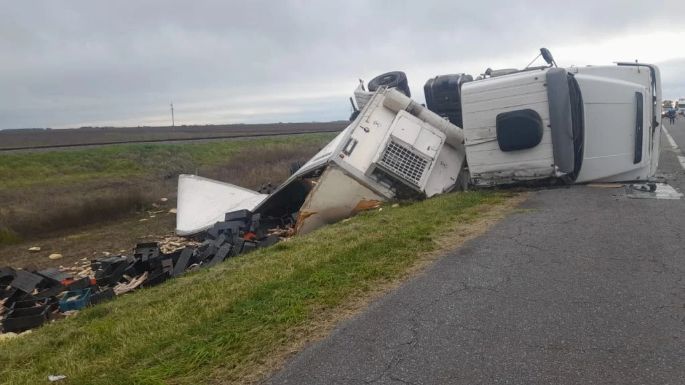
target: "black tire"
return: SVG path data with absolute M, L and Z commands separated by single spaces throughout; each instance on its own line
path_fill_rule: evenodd
M 408 84 L 408 81 L 405 73 L 401 71 L 392 71 L 378 76 L 371 80 L 368 84 L 368 90 L 371 92 L 375 92 L 379 87 L 384 86 L 388 88 L 396 88 L 407 96 L 411 98 L 411 95 Z

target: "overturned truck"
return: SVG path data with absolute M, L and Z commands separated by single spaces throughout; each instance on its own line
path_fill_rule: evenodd
M 659 69 L 653 65 L 637 63 L 618 63 L 614 66 L 597 66 L 558 68 L 549 51 L 543 48 L 540 54 L 548 65 L 515 70 L 487 70 L 475 79 L 465 74 L 436 76 L 424 85 L 426 106 L 412 100 L 404 72 L 393 72 L 382 75 L 369 82 L 367 91 L 361 83 L 354 94 L 352 123 L 271 194 L 262 194 L 236 186 L 192 175 L 180 175 L 178 191 L 177 234 L 189 235 L 204 231 L 223 219 L 226 212 L 246 209 L 259 215 L 262 228 L 288 227 L 292 233 L 306 233 L 388 200 L 428 197 L 466 187 L 503 185 L 527 181 L 558 181 L 569 184 L 596 181 L 647 181 L 655 175 L 659 159 L 661 87 Z

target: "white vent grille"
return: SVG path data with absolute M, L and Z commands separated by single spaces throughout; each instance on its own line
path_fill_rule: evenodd
M 408 148 L 394 141 L 390 140 L 388 145 L 385 150 L 379 164 L 387 171 L 405 179 L 408 182 L 420 188 L 421 179 L 429 164 L 427 160 L 417 155 Z

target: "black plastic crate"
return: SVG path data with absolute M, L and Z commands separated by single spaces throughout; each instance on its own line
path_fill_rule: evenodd
M 49 303 L 48 299 L 44 298 L 38 298 L 33 297 L 17 301 L 16 301 L 11 305 L 7 307 L 10 309 L 16 309 L 31 308 L 47 306 Z
M 35 272 L 39 275 L 43 277 L 48 280 L 50 284 L 60 284 L 64 281 L 73 277 L 70 274 L 63 272 L 55 268 L 48 268 Z
M 113 286 L 117 284 L 122 278 L 127 269 L 130 267 L 130 260 L 124 260 L 115 264 L 109 265 L 106 269 L 102 270 L 95 270 L 95 278 L 98 285 L 103 286 Z
M 3 331 L 7 333 L 10 332 L 18 333 L 41 326 L 44 323 L 49 319 L 49 306 L 40 306 L 38 307 L 26 308 L 10 309 L 5 315 L 2 322 Z
M 240 221 L 244 223 L 249 223 L 247 222 L 251 221 L 252 216 L 252 212 L 250 210 L 242 209 L 244 210 L 239 210 L 226 213 L 225 216 L 225 221 Z
M 147 243 L 140 243 L 136 245 L 134 252 L 134 258 L 139 260 L 142 262 L 146 262 L 150 259 L 157 258 L 160 254 L 160 249 L 158 243 L 154 242 Z
M 256 242 L 248 241 L 244 241 L 243 244 L 240 254 L 245 254 L 253 251 L 257 248 L 257 244 Z
M 156 271 L 150 273 L 150 275 L 142 285 L 144 287 L 151 287 L 162 283 L 167 280 L 170 276 L 168 272 Z
M 181 253 L 173 268 L 171 275 L 176 276 L 183 274 L 189 265 L 192 257 L 194 253 L 195 249 L 191 247 L 185 247 L 181 252 Z
M 9 285 L 13 281 L 15 276 L 15 270 L 9 267 L 2 267 L 4 268 L 0 268 L 0 289 L 5 287 Z
M 82 290 L 88 288 L 93 285 L 92 284 L 91 279 L 90 277 L 83 277 L 68 284 L 68 289 L 71 290 Z
M 7 286 L 0 288 L 0 300 L 8 299 L 9 300 L 14 296 L 17 291 L 17 289 L 12 287 L 8 287 Z
M 270 235 L 258 241 L 258 247 L 266 247 L 271 246 L 279 242 L 281 238 L 275 235 Z
M 230 252 L 229 253 L 229 257 L 233 257 L 236 256 L 241 253 L 245 240 L 241 238 L 237 238 L 239 239 L 236 239 Z
M 106 288 L 98 291 L 90 295 L 90 304 L 92 305 L 96 305 L 103 302 L 113 299 L 115 296 L 114 292 L 112 288 Z
M 209 262 L 202 265 L 204 267 L 210 267 L 215 265 L 223 261 L 223 260 L 227 258 L 230 252 L 233 247 L 230 243 L 226 243 L 220 247 L 216 253 L 213 257 Z
M 33 291 L 44 279 L 42 276 L 35 274 L 22 270 L 18 270 L 15 272 L 15 276 L 11 284 L 11 286 L 26 293 L 32 293 Z
M 40 291 L 36 294 L 35 295 L 36 298 L 46 299 L 51 297 L 55 297 L 57 296 L 64 291 L 65 291 L 66 287 L 59 283 L 44 289 Z

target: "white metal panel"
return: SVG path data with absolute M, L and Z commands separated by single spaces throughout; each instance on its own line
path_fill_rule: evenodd
M 299 234 L 307 233 L 328 224 L 334 223 L 350 216 L 365 206 L 365 203 L 385 201 L 385 198 L 375 193 L 337 167 L 332 165 L 326 169 L 300 209 L 296 229 Z
M 339 152 L 333 155 L 339 157 L 338 161 L 341 161 L 363 174 L 368 171 L 379 149 L 383 147 L 389 133 L 389 129 L 395 118 L 396 113 L 382 106 L 382 102 L 384 97 L 382 93 L 376 93 L 362 111 L 360 120 L 359 117 L 355 126 L 350 130 L 349 139 L 357 141 L 354 149 L 350 154 L 346 154 Z
M 401 113 L 397 115 L 391 127 L 391 135 L 403 141 L 408 144 L 414 144 L 416 141 L 422 128 L 421 125 L 422 122 L 416 118 L 412 119 L 405 113 Z
M 541 84 L 537 82 L 532 82 L 530 83 L 512 83 L 505 86 L 493 86 L 486 90 L 481 90 L 476 94 L 472 94 L 469 99 L 469 103 L 484 102 L 488 102 L 497 97 L 508 88 L 516 88 L 518 95 L 534 95 L 540 93 L 541 89 Z
M 399 177 L 403 177 L 403 180 L 413 186 L 423 190 L 435 164 L 435 158 L 441 150 L 446 139 L 446 134 L 436 129 L 431 125 L 406 111 L 400 110 L 391 126 L 389 140 L 378 149 L 374 162 Z M 397 159 L 402 159 L 400 167 L 395 167 Z M 416 133 L 409 133 L 412 129 Z M 400 133 L 401 137 L 394 134 Z
M 546 100 L 543 102 L 529 104 L 524 107 L 518 106 L 502 106 L 498 105 L 494 109 L 492 105 L 489 110 L 475 112 L 470 110 L 462 116 L 468 120 L 469 124 L 468 129 L 464 129 L 465 140 L 473 140 L 477 135 L 477 130 L 483 128 L 495 129 L 494 128 L 493 122 L 497 115 L 501 113 L 519 110 L 523 108 L 527 108 L 535 110 L 540 116 L 543 121 L 549 121 L 549 106 Z M 493 137 L 496 133 L 493 129 L 492 133 Z
M 508 95 L 501 93 L 496 97 L 488 101 L 484 101 L 475 103 L 462 103 L 464 109 L 465 109 L 471 114 L 492 111 L 494 102 L 501 111 L 508 110 L 518 110 L 523 109 L 535 104 L 547 104 L 547 98 L 546 89 L 540 83 L 541 91 L 536 93 L 521 95 L 515 92 L 515 88 L 512 87 L 501 91 L 509 91 L 514 93 Z
M 449 145 L 444 145 L 440 151 L 439 155 L 428 178 L 424 189 L 426 196 L 430 197 L 437 194 L 451 191 L 457 182 L 458 177 L 463 165 L 465 158 L 465 154 L 463 150 L 459 150 Z
M 610 66 L 596 66 L 574 67 L 566 69 L 573 74 L 579 74 L 589 76 L 595 76 L 608 79 L 612 79 L 616 81 L 625 81 L 627 82 L 641 84 L 648 87 L 651 83 L 650 72 L 646 67 L 620 66 L 612 65 Z
M 207 229 L 223 219 L 226 212 L 244 209 L 252 210 L 268 196 L 266 195 L 227 183 L 192 175 L 179 175 L 177 198 L 176 233 L 180 235 L 191 235 Z
M 478 184 L 508 183 L 517 180 L 542 178 L 554 175 L 553 150 L 549 125 L 549 109 L 544 71 L 531 71 L 467 83 L 462 87 L 462 106 L 464 133 L 467 158 L 472 179 Z M 530 149 L 506 152 L 500 151 L 496 133 L 496 119 L 499 114 L 522 109 L 531 109 L 539 114 L 543 123 L 543 136 L 540 144 Z
M 583 182 L 597 180 L 613 180 L 617 177 L 635 179 L 647 179 L 650 171 L 650 153 L 646 152 L 649 145 L 651 106 L 645 98 L 650 93 L 644 84 L 627 81 L 633 74 L 632 80 L 649 81 L 649 76 L 645 79 L 634 71 L 627 71 L 625 67 L 606 67 L 588 74 L 581 72 L 575 75 L 581 90 L 584 103 L 585 135 L 583 163 L 576 182 Z M 643 93 L 643 154 L 641 162 L 634 164 L 635 129 L 636 124 L 635 120 L 636 112 L 635 92 Z M 645 68 L 642 73 L 650 74 Z M 610 69 L 614 68 L 613 74 Z
M 420 152 L 428 156 L 433 160 L 437 155 L 438 150 L 442 147 L 444 138 L 438 135 L 434 132 L 428 129 L 421 129 L 414 143 L 414 147 Z

